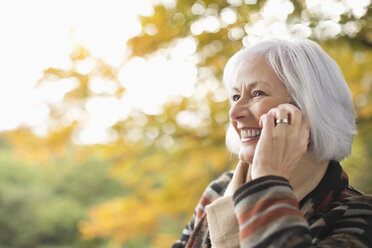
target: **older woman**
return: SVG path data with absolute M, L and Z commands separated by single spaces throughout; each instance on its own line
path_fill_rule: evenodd
M 182 233 L 181 240 L 175 243 L 172 247 L 372 247 L 372 198 L 357 191 L 348 184 L 348 179 L 339 162 L 350 154 L 355 128 L 354 110 L 349 89 L 338 66 L 315 42 L 308 40 L 266 40 L 248 49 L 244 49 L 235 54 L 226 65 L 224 73 L 224 83 L 231 97 L 230 124 L 226 138 L 228 148 L 240 158 L 236 170 L 224 174 L 208 186 L 195 210 L 193 217 Z

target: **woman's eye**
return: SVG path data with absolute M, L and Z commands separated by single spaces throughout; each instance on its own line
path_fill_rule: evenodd
M 252 92 L 252 96 L 255 97 L 261 96 L 266 94 L 261 90 L 255 90 Z
M 235 94 L 235 95 L 232 96 L 232 101 L 234 101 L 234 102 L 239 100 L 240 96 Z

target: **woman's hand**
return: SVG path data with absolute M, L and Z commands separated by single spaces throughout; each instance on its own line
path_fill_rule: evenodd
M 290 179 L 293 172 L 297 166 L 302 156 L 306 153 L 310 134 L 308 122 L 306 118 L 298 108 L 291 104 L 282 104 L 277 107 L 272 109 L 266 114 L 262 115 L 260 119 L 261 135 L 256 147 L 252 164 L 251 173 L 252 179 L 269 175 L 275 175 L 285 177 L 286 179 Z M 290 123 L 280 123 L 276 124 L 276 120 L 281 120 L 286 118 Z

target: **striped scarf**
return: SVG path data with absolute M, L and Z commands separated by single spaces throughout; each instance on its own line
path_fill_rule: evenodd
M 361 193 L 349 186 L 347 175 L 342 169 L 339 163 L 335 161 L 331 161 L 325 174 L 321 181 L 315 189 L 298 202 L 288 181 L 282 177 L 272 176 L 262 177 L 242 185 L 233 195 L 234 209 L 239 225 L 239 231 L 240 247 L 342 247 L 372 247 L 372 197 Z M 211 183 L 204 192 L 196 208 L 192 218 L 183 231 L 180 240 L 173 244 L 172 248 L 192 248 L 201 247 L 206 248 L 211 246 L 205 207 L 223 195 L 232 177 L 233 172 L 227 172 Z

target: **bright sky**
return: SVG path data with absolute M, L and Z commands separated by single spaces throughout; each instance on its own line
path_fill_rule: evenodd
M 67 91 L 72 89 L 76 82 L 67 79 L 53 86 L 35 90 L 35 83 L 41 77 L 43 69 L 50 67 L 66 68 L 70 65 L 68 57 L 74 46 L 74 42 L 87 48 L 94 56 L 102 58 L 111 65 L 119 67 L 126 52 L 126 41 L 140 32 L 141 27 L 137 20 L 138 15 L 152 15 L 152 4 L 160 2 L 171 8 L 175 0 L 138 0 L 134 1 L 116 0 L 66 0 L 62 1 L 50 0 L 20 0 L 0 1 L 0 131 L 15 128 L 23 122 L 35 127 L 35 132 L 41 134 L 45 131 L 49 110 L 45 102 L 59 102 Z M 178 41 L 169 52 L 170 60 L 161 55 L 153 56 L 149 61 L 136 57 L 120 68 L 119 80 L 128 92 L 124 99 L 95 97 L 89 100 L 86 106 L 89 116 L 84 120 L 85 126 L 78 139 L 84 143 L 100 142 L 108 138 L 107 128 L 120 119 L 124 118 L 133 107 L 139 107 L 147 114 L 155 114 L 161 112 L 161 106 L 171 94 L 176 95 L 192 96 L 195 91 L 194 86 L 197 76 L 196 64 L 198 58 L 194 54 L 197 44 L 191 37 Z M 257 22 L 248 24 L 242 29 L 236 28 L 230 30 L 229 35 L 233 40 L 243 38 L 243 45 L 248 45 L 253 43 L 266 32 L 273 35 L 288 35 L 288 29 L 285 25 L 286 16 L 293 11 L 293 4 L 287 0 L 268 0 L 258 16 Z M 336 18 L 348 8 L 352 8 L 355 16 L 362 16 L 371 0 L 343 0 L 342 4 L 335 0 L 306 0 L 310 12 L 320 13 L 330 19 L 319 27 L 320 32 L 335 35 L 342 30 Z M 202 32 L 217 32 L 222 25 L 234 23 L 237 17 L 234 7 L 229 7 L 221 10 L 221 20 L 212 15 L 202 18 L 191 25 L 191 32 L 198 35 Z M 308 37 L 312 32 L 305 25 L 299 24 L 291 27 L 301 36 Z M 94 92 L 111 91 L 110 87 L 103 89 L 99 79 L 90 83 Z M 202 15 L 207 9 L 197 2 L 192 8 L 192 13 Z M 231 6 L 254 3 L 256 0 L 227 0 Z M 151 25 L 144 30 L 150 34 L 157 31 Z M 89 61 L 80 68 L 89 71 Z M 71 118 L 79 114 L 71 111 Z
M 22 122 L 36 127 L 35 131 L 42 134 L 48 117 L 49 110 L 44 101 L 57 102 L 61 100 L 65 92 L 74 87 L 74 82 L 67 80 L 52 87 L 46 87 L 41 90 L 34 90 L 35 84 L 42 74 L 42 70 L 49 67 L 65 68 L 69 66 L 68 56 L 74 47 L 75 42 L 85 47 L 95 56 L 102 58 L 108 63 L 117 67 L 121 64 L 126 50 L 126 41 L 140 32 L 142 28 L 137 20 L 138 15 L 150 15 L 152 11 L 151 4 L 160 1 L 148 0 L 138 0 L 134 1 L 110 0 L 101 1 L 91 0 L 66 0 L 62 1 L 40 0 L 15 0 L 11 1 L 0 1 L 0 131 L 15 128 Z M 169 94 L 181 94 L 189 97 L 194 91 L 193 84 L 196 78 L 195 62 L 185 58 L 194 53 L 196 48 L 195 43 L 192 39 L 185 39 L 178 42 L 177 47 L 172 53 L 172 60 L 167 60 L 161 56 L 156 56 L 148 61 L 138 58 L 132 60 L 122 68 L 119 78 L 128 92 L 125 99 L 105 99 L 101 98 L 91 99 L 86 106 L 90 116 L 86 122 L 85 129 L 80 138 L 87 143 L 100 141 L 107 136 L 105 129 L 127 114 L 132 107 L 139 107 L 148 113 L 158 113 Z M 94 90 L 111 90 L 101 89 L 98 78 Z M 162 0 L 166 4 L 171 5 L 174 1 Z M 163 89 L 164 94 L 160 94 L 159 89 Z M 143 91 L 145 83 L 147 90 Z M 114 111 L 107 111 L 108 107 Z
M 68 57 L 73 48 L 73 42 L 71 38 L 71 29 L 75 34 L 75 41 L 88 48 L 93 54 L 104 58 L 110 63 L 114 65 L 119 63 L 124 53 L 126 40 L 140 31 L 140 27 L 136 20 L 137 14 L 152 10 L 145 7 L 150 5 L 144 1 L 131 1 L 131 5 L 124 1 L 84 1 L 66 0 L 62 1 L 36 0 L 31 1 L 23 0 L 15 0 L 13 1 L 0 1 L 0 114 L 1 118 L 0 130 L 15 128 L 20 122 L 35 124 L 42 122 L 46 116 L 45 108 L 40 104 L 48 98 L 58 98 L 62 96 L 57 92 L 40 92 L 33 90 L 36 81 L 41 75 L 43 69 L 53 66 L 62 68 L 68 66 Z

